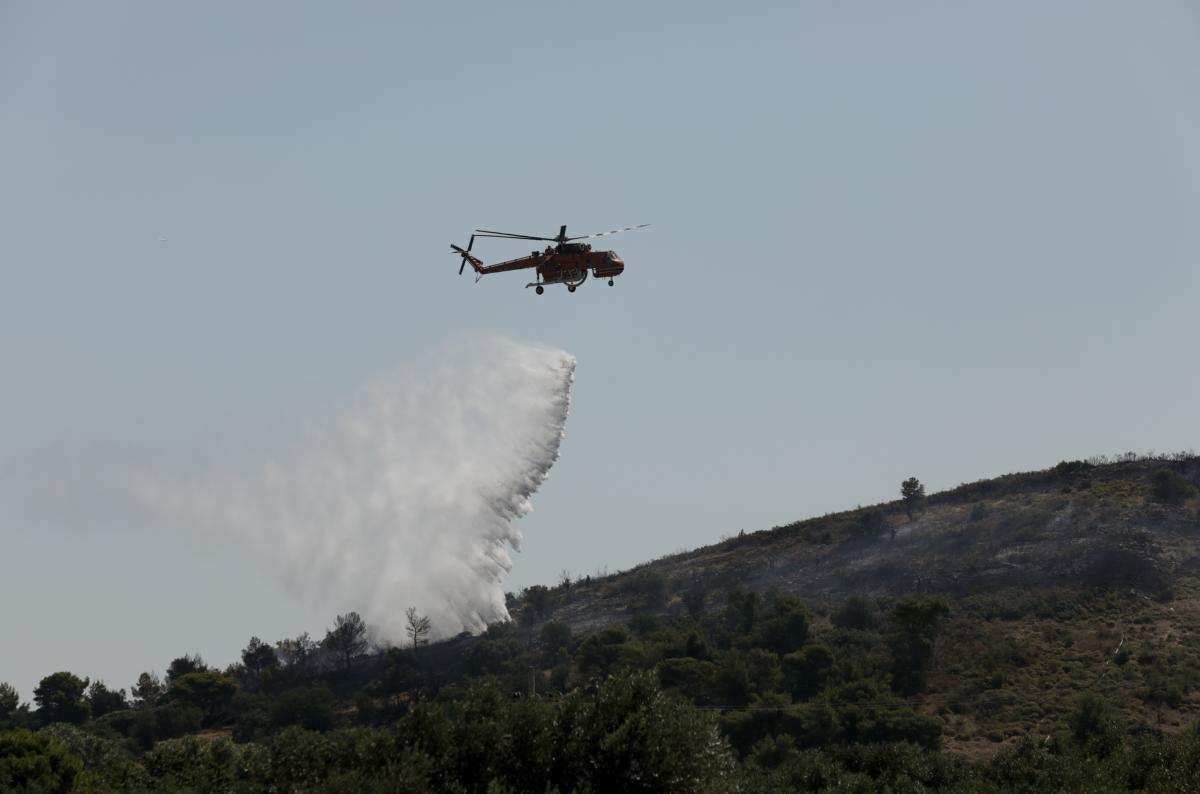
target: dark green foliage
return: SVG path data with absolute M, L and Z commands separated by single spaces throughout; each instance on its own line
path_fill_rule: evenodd
M 830 649 L 820 645 L 813 645 L 803 650 L 787 654 L 782 658 L 782 670 L 786 687 L 795 700 L 800 701 L 810 699 L 823 689 L 832 671 L 834 659 Z
M 540 634 L 540 640 L 542 645 L 545 663 L 550 666 L 566 657 L 571 652 L 574 642 L 571 629 L 568 624 L 552 621 L 544 625 Z
M 682 599 L 689 616 L 695 619 L 702 613 L 707 594 L 707 591 L 703 587 L 698 587 L 687 591 L 682 595 Z
M 892 655 L 892 686 L 898 692 L 911 695 L 920 691 L 924 686 L 926 673 L 933 656 L 934 646 L 942 621 L 949 612 L 949 606 L 943 601 L 935 599 L 926 600 L 906 599 L 897 603 L 888 616 L 889 630 L 888 645 Z
M 766 615 L 759 621 L 758 628 L 759 644 L 766 648 L 779 654 L 789 653 L 802 647 L 807 640 L 811 618 L 807 608 L 797 599 L 791 597 L 777 595 L 772 599 Z
M 95 722 L 98 727 L 128 738 L 139 748 L 148 749 L 157 741 L 177 737 L 200 730 L 204 721 L 201 709 L 178 702 L 168 702 L 158 706 L 111 712 Z
M 256 744 L 237 744 L 226 738 L 212 740 L 189 736 L 160 742 L 145 756 L 144 763 L 148 772 L 158 783 L 159 787 L 169 790 L 216 792 L 248 788 L 245 784 L 256 779 L 266 781 L 272 771 L 268 751 Z
M 0 682 L 0 726 L 4 725 L 11 715 L 16 712 L 20 704 L 20 699 L 18 694 L 14 687 L 9 684 L 4 682 Z
M 155 705 L 165 692 L 165 687 L 155 674 L 144 672 L 139 677 L 137 682 L 131 689 L 131 694 L 135 707 L 141 708 Z
M 1052 470 L 990 482 L 930 498 L 961 504 L 932 522 L 971 536 L 970 552 L 990 557 L 1007 540 L 1038 529 L 1070 505 L 1077 514 L 1063 532 L 1100 528 L 1121 543 L 1072 555 L 1063 562 L 1101 587 L 1012 587 L 959 597 L 951 619 L 943 602 L 908 598 L 880 611 L 870 598 L 851 598 L 814 621 L 807 607 L 791 596 L 747 590 L 707 599 L 704 588 L 758 588 L 774 576 L 768 553 L 749 563 L 723 545 L 720 576 L 656 563 L 620 577 L 526 593 L 525 602 L 509 604 L 519 621 L 421 648 L 420 659 L 407 647 L 374 654 L 351 666 L 303 637 L 269 646 L 255 638 L 225 675 L 208 669 L 198 655 L 179 658 L 169 669 L 170 694 L 148 673 L 131 690 L 134 708 L 98 681 L 80 699 L 94 719 L 80 725 L 44 724 L 33 753 L 0 750 L 0 770 L 8 770 L 49 748 L 75 767 L 71 790 L 94 792 L 467 792 L 730 791 L 759 792 L 826 791 L 897 792 L 1194 791 L 1200 775 L 1200 731 L 1183 728 L 1200 689 L 1200 660 L 1192 641 L 1195 564 L 1186 548 L 1158 571 L 1148 532 L 1128 523 L 1126 512 L 1149 492 L 1154 469 L 1143 465 L 1123 481 L 1092 467 L 1062 464 Z M 846 513 L 780 530 L 798 555 L 863 555 L 853 544 L 821 548 L 819 538 L 881 533 L 900 510 L 893 505 Z M 630 625 L 588 633 L 551 620 L 555 599 L 562 599 L 560 619 L 575 621 L 587 599 L 610 599 L 600 615 Z M 1178 532 L 1165 542 L 1192 543 L 1191 512 L 1149 506 L 1147 514 Z M 35 724 L 10 687 L 0 686 L 0 729 Z M 957 760 L 937 750 L 945 729 L 952 752 L 981 750 L 982 737 L 1005 747 L 990 761 Z M 1155 581 L 1178 585 L 1180 602 L 1169 608 L 1144 597 Z M 757 554 L 773 533 L 751 533 L 735 542 Z M 667 607 L 667 572 L 677 576 L 682 605 Z M 978 532 L 952 526 L 968 514 L 987 525 Z M 62 782 L 40 777 L 32 790 L 64 790 Z M 1130 716 L 1091 695 L 1074 695 L 1092 685 Z M 885 580 L 865 580 L 872 591 L 897 593 Z M 1197 468 L 1164 462 L 1194 478 Z M 1082 475 L 1094 484 L 1083 494 Z
M 84 694 L 89 683 L 88 679 L 81 679 L 69 672 L 62 671 L 43 678 L 34 692 L 34 700 L 38 704 L 37 715 L 42 724 L 58 722 L 77 724 L 84 722 L 90 716 L 90 708 Z
M 82 762 L 68 751 L 61 741 L 45 732 L 34 733 L 23 729 L 0 732 L 0 791 L 13 791 L 44 792 L 48 794 L 72 792 L 75 780 L 82 770 Z
M 272 698 L 265 694 L 240 691 L 234 694 L 230 707 L 233 723 L 232 735 L 235 741 L 242 742 L 257 740 L 269 735 L 272 727 L 271 714 Z
M 622 674 L 607 680 L 592 696 L 578 690 L 555 702 L 511 699 L 492 686 L 473 687 L 449 705 L 449 713 L 422 704 L 398 725 L 398 741 L 437 760 L 433 790 L 506 791 L 722 792 L 734 790 L 737 776 L 733 761 L 710 716 L 663 692 L 652 677 L 645 674 Z
M 906 741 L 931 749 L 936 749 L 941 733 L 941 724 L 939 720 L 916 712 L 902 700 L 881 689 L 874 681 L 866 680 L 851 683 L 829 691 L 825 696 L 834 719 L 833 725 L 835 741 L 845 743 Z
M 209 669 L 199 654 L 193 655 L 184 655 L 173 660 L 168 667 L 165 683 L 168 687 L 177 679 L 187 674 L 197 672 L 205 672 Z
M 653 613 L 643 613 L 634 614 L 628 621 L 629 628 L 636 636 L 644 636 L 657 630 L 660 626 L 660 621 Z
M 42 732 L 60 741 L 69 753 L 82 761 L 84 770 L 77 782 L 77 788 L 87 791 L 93 789 L 95 779 L 103 779 L 122 790 L 145 790 L 150 788 L 150 781 L 142 766 L 137 763 L 127 744 L 114 734 L 93 729 L 85 730 L 62 722 L 45 728 Z
M 851 596 L 835 611 L 831 614 L 830 618 L 833 625 L 840 628 L 863 630 L 871 630 L 877 628 L 879 624 L 879 614 L 874 602 L 862 596 Z
M 334 704 L 335 700 L 332 692 L 325 687 L 308 687 L 288 690 L 275 699 L 270 711 L 270 718 L 273 725 L 281 727 L 288 726 L 296 726 L 315 731 L 327 731 L 333 727 L 335 720 Z
M 543 619 L 548 613 L 553 602 L 553 592 L 548 588 L 541 585 L 535 585 L 526 589 L 523 593 L 523 597 L 525 608 L 530 611 L 532 615 L 538 619 Z
M 246 680 L 251 687 L 257 689 L 270 689 L 272 680 L 279 667 L 279 660 L 273 648 L 256 637 L 252 637 L 247 647 L 242 651 L 241 658 L 247 673 Z
M 504 670 L 507 662 L 521 655 L 525 649 L 521 642 L 514 637 L 505 635 L 493 636 L 486 635 L 468 648 L 464 655 L 464 661 L 467 671 L 473 675 L 495 674 Z
M 295 679 L 300 678 L 309 672 L 310 667 L 320 648 L 320 644 L 310 638 L 309 633 L 305 632 L 296 638 L 281 640 L 276 643 L 275 649 L 277 661 L 289 678 Z
M 93 682 L 87 691 L 86 698 L 90 707 L 90 713 L 95 719 L 111 712 L 125 709 L 129 707 L 124 690 L 110 690 L 102 681 L 98 680 Z
M 621 628 L 610 628 L 591 635 L 584 640 L 576 653 L 576 661 L 581 674 L 604 677 L 616 669 L 617 664 L 629 635 Z
M 906 513 L 910 520 L 914 517 L 914 513 L 924 508 L 926 498 L 924 485 L 920 483 L 918 479 L 914 477 L 910 477 L 902 482 L 901 489 L 901 495 Z
M 562 748 L 564 758 L 556 780 L 561 790 L 579 789 L 621 792 L 716 792 L 737 790 L 734 761 L 712 718 L 683 701 L 662 692 L 651 675 L 638 674 L 616 676 L 603 684 L 594 700 L 575 692 L 560 706 L 557 724 L 560 738 L 554 746 Z
M 367 650 L 368 644 L 366 636 L 366 624 L 358 613 L 353 611 L 343 615 L 338 615 L 335 620 L 335 625 L 327 631 L 323 644 L 325 648 L 336 654 L 342 661 L 345 670 L 349 670 L 353 663 L 357 659 Z
M 384 657 L 384 665 L 382 674 L 373 685 L 379 694 L 385 696 L 392 696 L 417 687 L 421 684 L 422 678 L 421 672 L 413 656 L 400 649 L 392 648 L 387 651 Z
M 1124 726 L 1118 715 L 1111 710 L 1100 697 L 1090 693 L 1084 693 L 1077 698 L 1075 709 L 1069 721 L 1069 725 L 1073 741 L 1088 754 L 1103 758 L 1113 753 L 1121 744 L 1124 734 Z
M 1192 483 L 1176 472 L 1168 469 L 1159 469 L 1152 477 L 1154 500 L 1167 504 L 1179 505 L 1196 495 L 1198 489 Z
M 187 673 L 175 679 L 166 694 L 167 699 L 199 709 L 204 715 L 206 723 L 211 724 L 225 716 L 226 711 L 238 687 L 231 679 L 217 672 L 206 671 Z
M 740 654 L 731 652 L 724 655 L 715 670 L 713 677 L 712 690 L 714 698 L 720 705 L 728 707 L 744 707 L 750 702 L 752 687 L 749 670 L 745 661 Z
M 756 592 L 729 591 L 727 598 L 727 604 L 724 614 L 724 623 L 727 629 L 735 634 L 749 634 L 756 628 L 759 616 L 760 598 Z
M 667 659 L 659 663 L 657 668 L 661 685 L 666 689 L 677 691 L 694 701 L 706 704 L 714 704 L 718 701 L 713 696 L 716 665 L 709 661 L 686 657 Z

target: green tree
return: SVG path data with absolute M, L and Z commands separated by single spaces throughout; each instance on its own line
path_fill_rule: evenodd
M 543 651 L 543 658 L 546 663 L 552 665 L 562 657 L 569 656 L 573 641 L 571 629 L 567 624 L 555 621 L 550 621 L 543 626 L 540 635 L 540 639 Z
M 16 712 L 20 704 L 20 700 L 19 695 L 13 686 L 5 682 L 0 682 L 0 723 L 4 723 L 12 714 Z
M 914 513 L 923 508 L 925 500 L 925 488 L 916 477 L 910 477 L 902 482 L 901 489 L 901 494 L 907 516 L 911 521 L 914 516 Z
M 276 655 L 278 662 L 292 674 L 305 674 L 321 645 L 310 638 L 309 634 L 306 632 L 293 639 L 280 640 L 276 644 Z
M 172 683 L 167 693 L 167 698 L 200 709 L 210 723 L 222 717 L 230 704 L 237 689 L 235 682 L 222 674 L 212 671 L 189 673 L 181 676 Z
M 37 715 L 43 724 L 58 722 L 79 724 L 87 720 L 90 713 L 89 705 L 84 695 L 89 683 L 88 679 L 81 679 L 69 672 L 62 671 L 43 678 L 34 692 L 34 700 L 38 704 Z
M 737 790 L 736 765 L 727 743 L 719 734 L 714 717 L 676 696 L 662 691 L 651 672 L 615 675 L 602 685 L 593 700 L 576 690 L 561 706 L 555 725 L 557 736 L 553 746 L 561 752 L 556 778 L 561 791 L 576 789 L 619 792 L 731 792 Z
M 209 669 L 199 654 L 185 655 L 172 660 L 168 667 L 165 682 L 168 687 L 177 679 L 187 674 L 197 672 L 205 672 Z
M 936 599 L 925 600 L 905 599 L 897 603 L 888 616 L 889 625 L 888 645 L 892 655 L 892 688 L 903 694 L 916 694 L 924 687 L 926 674 L 933 657 L 935 643 L 942 621 L 949 612 L 949 607 L 944 601 Z
M 840 628 L 859 630 L 871 630 L 876 628 L 879 623 L 878 611 L 872 601 L 864 597 L 855 595 L 850 597 L 835 611 L 830 615 L 833 626 Z
M 354 660 L 363 655 L 367 649 L 368 643 L 366 636 L 367 631 L 365 623 L 357 612 L 352 611 L 344 615 L 337 615 L 334 627 L 328 630 L 323 643 L 326 648 L 342 657 L 344 668 L 349 670 Z
M 53 794 L 72 791 L 77 777 L 83 769 L 82 761 L 68 752 L 61 741 L 46 733 L 36 733 L 26 730 L 0 731 L 0 791 L 10 792 L 23 791 Z
M 139 675 L 137 682 L 130 691 L 135 707 L 142 708 L 154 706 L 167 690 L 156 674 L 144 672 Z
M 540 585 L 534 585 L 527 588 L 523 593 L 525 609 L 530 610 L 537 619 L 544 619 L 549 612 L 553 599 L 553 594 L 548 587 Z
M 808 610 L 799 600 L 789 596 L 776 595 L 771 601 L 771 606 L 769 614 L 761 619 L 758 631 L 761 645 L 779 654 L 785 654 L 800 649 L 807 640 L 811 619 Z
M 265 690 L 270 688 L 270 682 L 279 665 L 279 660 L 273 648 L 268 644 L 261 641 L 258 637 L 253 636 L 241 655 L 242 661 L 249 675 L 250 680 L 254 682 L 254 686 Z
M 110 689 L 100 680 L 96 680 L 90 686 L 86 695 L 92 718 L 98 718 L 112 712 L 127 709 L 129 706 L 124 689 L 114 690 Z
M 760 608 L 760 599 L 757 593 L 732 590 L 727 595 L 727 604 L 723 615 L 725 626 L 735 634 L 748 634 L 754 631 L 758 623 Z
M 829 649 L 821 645 L 813 645 L 803 650 L 787 654 L 782 659 L 782 667 L 785 684 L 796 701 L 806 700 L 818 694 L 825 685 L 833 667 L 834 659 Z
M 271 707 L 270 714 L 271 722 L 277 726 L 289 726 L 294 725 L 317 731 L 328 731 L 333 727 L 335 719 L 334 704 L 334 696 L 329 689 L 322 687 L 305 687 L 289 690 L 277 697 Z
M 1076 705 L 1069 722 L 1072 738 L 1077 745 L 1086 752 L 1104 759 L 1120 748 L 1124 734 L 1124 726 L 1118 715 L 1105 702 L 1101 697 L 1092 693 L 1082 693 L 1076 700 Z

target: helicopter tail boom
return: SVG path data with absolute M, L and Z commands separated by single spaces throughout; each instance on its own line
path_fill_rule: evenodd
M 465 250 L 457 245 L 451 244 L 452 250 L 462 256 L 462 262 L 460 266 L 459 275 L 461 275 L 467 263 L 470 263 L 477 273 L 483 274 L 483 262 L 469 253 L 473 246 L 474 238 L 474 234 Z

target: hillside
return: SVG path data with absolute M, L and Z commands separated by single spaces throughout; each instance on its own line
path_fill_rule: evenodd
M 1191 491 L 1156 495 L 1156 485 L 1166 471 L 1188 484 L 1200 481 L 1200 460 L 1187 454 L 1160 459 L 1127 456 L 1117 461 L 1065 462 L 1050 469 L 975 482 L 929 496 L 923 508 L 910 518 L 899 500 L 732 537 L 718 544 L 660 559 L 626 572 L 556 588 L 536 622 L 557 621 L 580 633 L 627 623 L 633 615 L 649 613 L 665 619 L 699 613 L 722 608 L 730 590 L 797 595 L 817 611 L 817 635 L 829 631 L 828 613 L 850 596 L 867 596 L 883 608 L 904 596 L 943 597 L 952 605 L 918 709 L 941 717 L 950 728 L 943 747 L 953 752 L 990 754 L 1017 737 L 1060 726 L 1079 692 L 1097 692 L 1119 704 L 1136 725 L 1170 732 L 1190 723 L 1200 710 L 1200 507 Z
M 1200 460 L 1189 456 L 1081 462 L 964 485 L 945 492 L 866 507 L 738 536 L 615 574 L 530 588 L 509 598 L 513 620 L 439 643 L 372 648 L 358 614 L 339 615 L 320 643 L 306 634 L 272 643 L 252 638 L 238 662 L 218 670 L 194 655 L 173 659 L 164 679 L 145 672 L 128 693 L 62 670 L 45 676 L 32 709 L 0 682 L 0 791 L 470 791 L 788 792 L 793 791 L 1190 791 L 1200 772 Z

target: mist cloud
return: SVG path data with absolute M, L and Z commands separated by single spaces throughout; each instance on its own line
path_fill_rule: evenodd
M 286 448 L 262 451 L 254 462 L 181 478 L 157 472 L 138 473 L 130 485 L 142 508 L 177 526 L 193 526 L 217 539 L 231 538 L 245 544 L 283 575 L 292 590 L 337 612 L 356 610 L 394 642 L 402 639 L 404 611 L 409 605 L 430 616 L 436 637 L 480 630 L 492 621 L 507 618 L 503 582 L 512 565 L 509 550 L 520 546 L 521 534 L 512 522 L 530 510 L 530 499 L 556 462 L 568 412 L 575 360 L 564 351 L 493 338 L 455 344 L 420 365 L 391 374 L 363 387 L 342 412 L 314 423 Z

